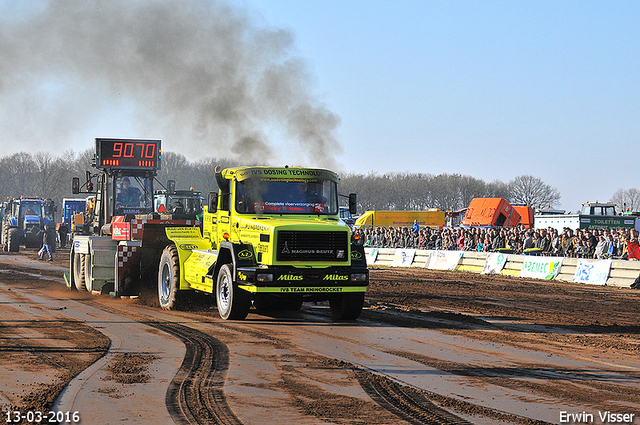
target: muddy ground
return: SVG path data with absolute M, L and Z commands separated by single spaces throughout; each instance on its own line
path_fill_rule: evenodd
M 448 325 L 442 332 L 513 346 L 547 346 L 551 352 L 568 346 L 600 351 L 613 359 L 617 353 L 638 357 L 640 353 L 640 291 L 626 288 L 594 286 L 564 282 L 539 281 L 506 276 L 480 275 L 475 273 L 434 271 L 418 268 L 373 268 L 363 316 L 384 321 L 396 326 L 410 328 L 438 321 L 423 321 L 424 317 L 450 319 L 462 324 L 459 330 Z M 108 347 L 108 339 L 92 328 L 76 323 L 33 321 L 22 311 L 9 312 L 6 304 L 0 317 L 0 367 L 12 371 L 42 367 L 51 377 L 41 382 L 26 382 L 9 393 L 0 393 L 6 405 L 9 400 L 12 409 L 46 411 L 62 388 L 70 379 L 105 353 Z M 0 264 L 0 280 L 11 286 L 36 289 L 57 297 L 88 298 L 89 294 L 67 291 L 59 272 L 30 267 Z M 137 367 L 133 370 L 111 370 L 122 379 L 144 378 L 144 368 Z M 554 328 L 555 332 L 509 332 L 509 324 L 539 329 Z M 333 417 L 347 417 L 354 406 L 332 403 L 333 410 L 342 408 L 345 412 L 332 412 Z M 68 267 L 68 251 L 57 251 L 53 264 Z M 441 370 L 454 370 L 456 365 L 442 362 L 430 364 Z M 580 399 L 580 387 L 563 389 L 577 393 L 562 395 L 572 399 Z M 35 250 L 28 250 L 18 255 L 36 259 Z M 57 284 L 33 274 L 60 279 Z M 381 417 L 388 419 L 388 412 L 377 411 L 376 416 Z M 406 311 L 408 315 L 389 315 L 391 311 Z M 495 329 L 487 328 L 486 323 L 501 323 Z M 476 322 L 484 325 L 474 329 L 472 325 Z M 415 359 L 424 362 L 429 359 Z M 331 361 L 325 367 L 332 367 Z

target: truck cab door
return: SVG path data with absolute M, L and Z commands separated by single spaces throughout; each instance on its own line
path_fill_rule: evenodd
M 220 193 L 219 198 L 219 205 L 217 213 L 217 226 L 216 224 L 217 240 L 220 241 L 224 241 L 224 234 L 231 235 L 230 205 L 230 200 L 231 196 L 230 193 Z

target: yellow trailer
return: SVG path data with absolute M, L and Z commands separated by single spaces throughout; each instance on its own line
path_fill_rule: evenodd
M 421 227 L 440 228 L 445 225 L 445 212 L 438 210 L 430 210 L 428 211 L 367 211 L 358 218 L 355 223 L 355 228 L 386 226 L 413 226 L 415 219 Z

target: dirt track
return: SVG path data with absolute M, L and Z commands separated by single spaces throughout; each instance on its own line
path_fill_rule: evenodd
M 633 423 L 640 423 L 640 342 L 639 331 L 640 291 L 635 290 L 453 272 L 436 272 L 423 269 L 373 269 L 367 308 L 357 323 L 333 324 L 324 306 L 304 306 L 302 312 L 269 317 L 252 313 L 245 322 L 224 322 L 207 306 L 194 306 L 191 312 L 162 312 L 142 300 L 114 300 L 66 290 L 57 271 L 38 270 L 1 264 L 0 291 L 7 299 L 0 315 L 0 365 L 25 381 L 11 393 L 0 393 L 4 400 L 20 410 L 47 409 L 68 380 L 103 354 L 109 341 L 85 323 L 59 321 L 60 326 L 47 326 L 15 311 L 23 293 L 34 290 L 54 298 L 73 298 L 111 313 L 156 326 L 161 332 L 182 336 L 190 356 L 198 357 L 199 365 L 179 373 L 185 383 L 194 381 L 181 375 L 210 368 L 193 387 L 180 394 L 174 381 L 174 399 L 185 401 L 168 407 L 175 423 L 403 423 L 561 423 L 561 412 L 592 414 L 597 424 L 599 411 L 633 415 Z M 151 357 L 115 358 L 107 370 L 124 390 L 129 379 L 144 387 L 145 366 L 156 364 L 152 353 L 145 353 Z M 34 272 L 59 278 L 56 284 L 24 273 Z M 34 364 L 47 365 L 46 376 L 30 373 Z M 66 267 L 66 258 L 57 254 L 55 263 Z M 201 340 L 201 349 L 188 347 L 192 340 Z M 217 393 L 207 389 L 214 381 Z M 179 414 L 184 405 L 189 412 Z M 192 331 L 179 331 L 185 325 Z M 28 250 L 24 257 L 36 255 Z

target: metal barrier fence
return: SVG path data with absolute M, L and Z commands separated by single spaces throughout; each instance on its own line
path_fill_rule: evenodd
M 470 251 L 454 251 L 414 250 L 391 248 L 365 248 L 368 265 L 380 266 L 423 267 L 431 269 L 446 269 L 482 273 L 487 265 L 490 253 Z M 601 279 L 598 284 L 627 288 L 631 286 L 640 274 L 640 261 L 616 260 L 604 260 L 608 269 L 608 274 Z M 561 257 L 557 257 L 560 263 L 559 270 L 555 270 L 554 280 L 563 281 L 581 281 L 576 279 L 576 272 L 585 273 L 585 265 L 590 266 L 603 261 Z M 525 263 L 533 260 L 532 256 L 509 254 L 504 254 L 499 274 L 514 276 L 521 276 Z M 436 256 L 438 261 L 433 261 Z M 537 257 L 542 259 L 547 257 Z

